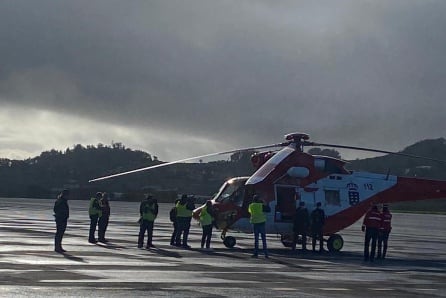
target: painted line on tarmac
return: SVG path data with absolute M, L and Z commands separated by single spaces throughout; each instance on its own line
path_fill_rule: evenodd
M 346 288 L 320 288 L 320 290 L 327 291 L 350 291 L 350 289 Z

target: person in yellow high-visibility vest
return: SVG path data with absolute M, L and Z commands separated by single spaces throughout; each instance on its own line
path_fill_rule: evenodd
M 258 241 L 259 235 L 261 236 L 265 258 L 269 257 L 268 255 L 266 239 L 266 232 L 265 228 L 266 218 L 265 212 L 269 212 L 271 211 L 270 207 L 261 200 L 259 195 L 255 194 L 253 197 L 253 201 L 249 204 L 248 209 L 249 214 L 250 212 L 250 221 L 253 226 L 254 234 L 254 253 L 251 257 L 258 258 Z
M 102 209 L 100 205 L 100 201 L 102 197 L 102 193 L 101 192 L 97 192 L 95 196 L 90 199 L 89 208 L 90 225 L 89 236 L 89 242 L 95 244 L 93 243 L 97 243 L 97 241 L 95 237 L 96 227 L 98 223 L 98 221 L 102 214 Z
M 190 197 L 185 194 L 183 194 L 180 200 L 176 205 L 176 217 L 178 226 L 178 230 L 175 241 L 175 246 L 180 246 L 184 248 L 191 248 L 188 244 L 188 237 L 191 224 L 192 213 L 195 208 L 194 201 L 193 197 Z M 182 243 L 181 240 L 181 236 L 183 236 Z
M 214 218 L 214 213 L 212 207 L 212 203 L 209 199 L 201 210 L 200 213 L 200 223 L 202 227 L 203 232 L 202 234 L 201 245 L 201 249 L 203 249 L 206 242 L 206 250 L 211 250 L 210 245 L 212 234 L 212 230 Z
M 144 241 L 144 237 L 146 230 L 148 235 L 146 248 L 148 249 L 152 247 L 155 247 L 152 242 L 153 234 L 154 221 L 158 214 L 158 204 L 156 199 L 150 194 L 147 196 L 145 201 L 141 202 L 140 207 L 140 230 L 138 240 L 138 248 L 142 248 Z

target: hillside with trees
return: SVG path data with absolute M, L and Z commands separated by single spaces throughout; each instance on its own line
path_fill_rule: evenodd
M 63 151 L 52 150 L 43 152 L 38 157 L 22 160 L 0 159 L 0 197 L 53 198 L 62 188 L 71 188 L 74 199 L 86 199 L 97 191 L 106 191 L 114 195 L 116 199 L 139 200 L 142 193 L 152 192 L 167 200 L 172 200 L 180 193 L 188 193 L 209 196 L 215 193 L 224 181 L 231 177 L 251 175 L 254 170 L 250 161 L 251 152 L 234 153 L 225 160 L 209 162 L 182 163 L 90 184 L 88 179 L 163 163 L 149 153 L 128 148 L 119 142 L 108 145 L 99 144 L 86 146 L 76 145 Z M 446 180 L 446 163 L 391 155 L 349 161 L 346 166 L 350 170 L 358 170 L 404 176 Z M 441 138 L 421 141 L 404 149 L 402 153 L 424 156 L 437 159 L 446 159 L 446 140 Z M 401 204 L 397 206 L 405 209 L 430 210 L 446 210 L 446 200 L 436 200 Z M 340 153 L 332 149 L 311 148 L 308 152 L 317 155 L 325 155 L 341 158 Z
M 353 170 L 374 172 L 400 176 L 425 178 L 439 180 L 446 180 L 446 163 L 435 161 L 405 157 L 394 155 L 384 155 L 386 156 L 350 161 L 347 165 L 348 169 Z M 426 157 L 441 160 L 446 160 L 446 140 L 442 138 L 437 139 L 423 140 L 405 148 L 401 153 Z M 412 202 L 397 203 L 392 206 L 395 209 L 411 211 L 440 212 L 446 212 L 446 198 L 439 200 L 427 200 Z
M 67 148 L 64 152 L 55 150 L 43 152 L 37 157 L 24 160 L 18 160 L 0 159 L 0 176 L 1 182 L 0 197 L 18 197 L 45 198 L 54 197 L 62 188 L 71 188 L 74 198 L 79 199 L 87 198 L 96 191 L 105 191 L 117 194 L 125 199 L 139 199 L 142 192 L 158 192 L 171 198 L 176 197 L 176 193 L 192 193 L 206 195 L 211 195 L 218 190 L 224 180 L 230 177 L 248 175 L 252 174 L 253 169 L 250 163 L 250 157 L 253 152 L 234 153 L 227 161 L 218 161 L 206 163 L 189 163 L 177 164 L 167 167 L 89 184 L 88 179 L 155 165 L 163 163 L 148 153 L 127 148 L 120 143 L 114 143 L 110 146 L 99 144 L 95 146 L 88 146 L 76 145 L 72 148 Z

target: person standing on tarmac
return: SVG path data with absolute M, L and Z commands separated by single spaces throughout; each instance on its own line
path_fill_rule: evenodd
M 376 204 L 374 204 L 370 210 L 365 214 L 363 222 L 362 229 L 363 233 L 365 230 L 364 254 L 364 261 L 374 262 L 375 253 L 379 229 L 381 225 L 381 216 L 379 212 Z M 371 247 L 369 252 L 370 240 L 371 242 Z
M 383 209 L 381 215 L 381 225 L 379 230 L 378 239 L 378 249 L 377 258 L 380 259 L 380 258 L 385 259 L 386 254 L 389 235 L 391 231 L 392 227 L 391 225 L 392 215 L 389 209 L 387 204 L 383 204 Z
M 98 221 L 102 214 L 102 209 L 100 205 L 100 201 L 102 197 L 102 193 L 101 192 L 97 192 L 95 196 L 90 199 L 89 209 L 90 225 L 89 234 L 89 238 L 88 242 L 93 244 L 97 243 L 97 241 L 95 237 L 96 228 L 98 224 Z
M 157 201 L 153 196 L 148 194 L 145 201 L 141 202 L 140 207 L 140 230 L 138 240 L 138 249 L 143 247 L 145 232 L 147 231 L 148 236 L 146 248 L 148 249 L 152 247 L 155 247 L 152 242 L 153 235 L 154 221 L 158 214 L 158 205 Z
M 323 209 L 321 207 L 321 202 L 317 202 L 316 207 L 311 213 L 310 217 L 311 221 L 310 225 L 311 229 L 312 244 L 312 248 L 313 252 L 315 251 L 316 243 L 316 239 L 318 239 L 320 243 L 320 247 L 319 251 L 323 253 L 323 230 L 325 222 L 325 213 Z
M 65 189 L 58 196 L 56 200 L 53 208 L 56 225 L 55 242 L 55 252 L 63 253 L 66 251 L 62 247 L 62 239 L 67 226 L 67 222 L 69 217 L 69 208 L 68 203 L 69 191 Z
M 170 244 L 171 246 L 175 246 L 176 244 L 175 242 L 178 231 L 177 213 L 176 207 L 177 203 L 181 200 L 177 199 L 176 199 L 174 203 L 174 205 L 171 209 L 169 213 L 169 218 L 173 225 L 173 232 L 171 237 Z
M 189 197 L 185 194 L 183 194 L 181 200 L 176 204 L 178 231 L 176 236 L 175 245 L 180 246 L 184 248 L 191 248 L 188 244 L 188 237 L 191 224 L 192 213 L 195 208 L 194 201 L 194 197 Z M 182 244 L 181 241 L 181 235 L 183 235 Z
M 266 232 L 265 228 L 266 218 L 265 212 L 270 212 L 271 210 L 269 206 L 265 202 L 261 200 L 259 195 L 255 194 L 253 197 L 253 201 L 249 204 L 248 209 L 249 214 L 250 212 L 250 221 L 253 226 L 254 236 L 254 253 L 252 256 L 253 258 L 257 258 L 259 249 L 258 246 L 259 234 L 262 239 L 263 250 L 265 258 L 269 258 L 268 253 L 266 239 Z
M 307 233 L 310 225 L 310 220 L 309 213 L 306 207 L 305 206 L 305 202 L 301 201 L 300 203 L 299 201 L 299 206 L 296 210 L 294 219 L 293 224 L 293 230 L 294 234 L 292 250 L 295 251 L 297 242 L 299 235 L 301 235 L 302 239 L 302 252 L 306 252 L 307 251 L 306 244 Z
M 109 195 L 105 192 L 104 192 L 100 201 L 100 205 L 102 209 L 102 213 L 100 217 L 99 216 L 98 227 L 98 241 L 102 243 L 106 243 L 108 242 L 105 238 L 105 233 L 107 229 L 109 221 L 110 213 L 110 206 L 108 196 Z
M 211 250 L 210 245 L 212 234 L 214 215 L 212 208 L 212 203 L 209 199 L 201 210 L 200 215 L 200 222 L 203 230 L 201 242 L 201 249 L 203 249 L 206 242 L 206 250 Z

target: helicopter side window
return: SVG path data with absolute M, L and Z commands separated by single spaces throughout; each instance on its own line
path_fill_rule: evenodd
M 218 202 L 226 202 L 230 201 L 239 206 L 243 204 L 244 193 L 244 189 L 241 184 L 235 183 L 228 183 L 224 188 L 216 200 Z
M 234 184 L 229 184 L 228 182 L 224 188 L 217 199 L 216 200 L 216 201 L 221 202 L 228 200 L 228 199 L 235 190 Z
M 244 191 L 242 187 L 241 187 L 235 191 L 230 197 L 230 200 L 235 204 L 241 207 L 243 203 L 244 195 Z
M 316 158 L 315 161 L 315 168 L 321 171 L 332 174 L 347 174 L 349 173 L 340 163 L 339 165 L 339 161 L 327 158 L 321 159 L 323 158 Z
M 325 199 L 326 205 L 339 206 L 341 206 L 340 195 L 340 194 L 339 190 L 325 190 Z

